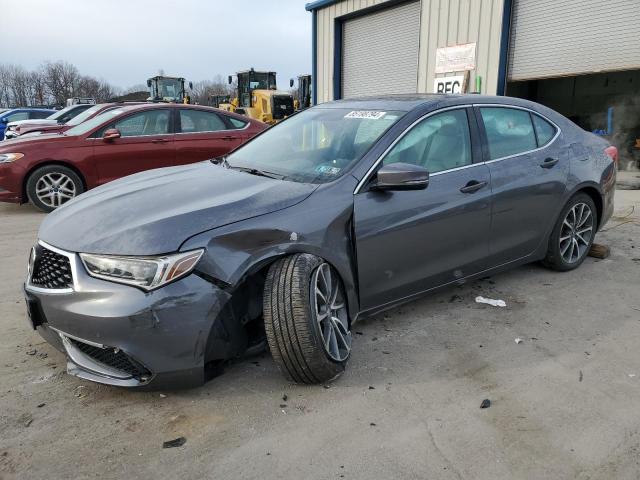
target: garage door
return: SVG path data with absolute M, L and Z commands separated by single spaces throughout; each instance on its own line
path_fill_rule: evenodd
M 640 68 L 640 1 L 634 0 L 514 0 L 512 20 L 509 67 L 509 80 L 522 80 L 605 71 Z
M 342 98 L 347 98 L 375 94 L 404 93 L 415 93 L 417 88 L 417 74 L 420 20 L 420 1 L 386 9 L 354 19 L 345 21 L 343 28 Z

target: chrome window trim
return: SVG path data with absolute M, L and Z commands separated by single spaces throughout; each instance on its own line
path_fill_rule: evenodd
M 555 142 L 562 132 L 561 128 L 554 122 L 542 114 L 526 107 L 507 104 L 471 104 L 459 105 L 443 108 L 426 114 L 415 121 L 403 131 L 381 155 L 358 183 L 353 193 L 355 195 L 361 192 L 362 187 L 366 184 L 373 172 L 391 149 L 412 129 L 423 120 L 435 114 L 451 110 L 462 108 L 479 107 L 496 107 L 523 110 L 540 117 L 554 126 L 556 132 L 552 139 L 544 145 L 533 149 L 507 156 L 463 166 L 437 172 L 429 175 L 431 177 L 480 165 L 485 165 L 516 157 L 539 151 L 550 146 Z M 535 125 L 531 125 L 535 130 Z
M 490 160 L 482 163 L 488 164 L 536 152 L 550 146 L 559 137 L 561 130 L 559 126 L 545 116 L 529 108 L 519 106 L 503 104 L 473 104 L 473 107 L 507 108 L 527 111 L 531 114 L 537 115 L 555 127 L 556 132 L 552 139 L 544 145 L 537 148 Z M 535 126 L 532 121 L 532 127 L 535 131 Z
M 76 255 L 75 253 L 65 251 L 51 245 L 41 240 L 38 240 L 38 244 L 45 248 L 68 258 L 70 262 L 70 266 L 72 274 L 72 278 L 73 286 L 68 288 L 48 289 L 31 284 L 31 272 L 29 268 L 28 275 L 25 288 L 31 292 L 47 294 L 66 294 L 71 293 L 77 290 L 77 283 L 78 271 Z
M 457 105 L 440 109 L 427 113 L 416 120 L 401 133 L 378 158 L 358 183 L 354 190 L 353 195 L 360 193 L 361 189 L 367 182 L 372 174 L 388 153 L 394 146 L 418 124 L 429 117 L 447 111 L 472 107 L 471 103 L 462 105 Z M 429 175 L 431 176 L 476 165 L 478 164 L 471 163 L 470 165 L 466 165 L 462 167 L 457 167 L 454 169 L 445 170 Z

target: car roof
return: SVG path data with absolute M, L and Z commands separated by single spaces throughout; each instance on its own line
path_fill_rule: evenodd
M 349 108 L 365 110 L 410 111 L 416 108 L 428 106 L 440 108 L 452 105 L 485 103 L 521 106 L 530 108 L 538 104 L 525 100 L 512 97 L 471 94 L 397 94 L 391 95 L 368 96 L 334 101 L 321 104 L 315 108 Z
M 133 104 L 123 103 L 114 103 L 117 109 L 121 109 L 125 113 L 149 109 L 168 108 L 183 108 L 208 111 L 213 111 L 250 123 L 263 123 L 258 120 L 232 112 L 226 111 L 213 107 L 205 105 L 186 104 L 178 103 L 152 102 L 147 102 L 145 103 L 137 103 Z

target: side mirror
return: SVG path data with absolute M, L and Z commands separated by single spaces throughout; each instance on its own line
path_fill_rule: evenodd
M 149 78 L 147 81 L 147 87 L 151 88 L 150 87 L 152 86 L 152 82 Z
M 371 185 L 371 189 L 376 190 L 414 190 L 425 189 L 429 183 L 429 172 L 423 167 L 417 165 L 405 163 L 394 163 L 385 165 L 378 170 L 376 177 L 376 181 Z
M 294 79 L 292 78 L 291 77 L 289 84 L 291 89 L 293 87 L 294 83 Z
M 232 77 L 230 74 L 228 77 L 228 84 L 231 85 L 232 83 Z
M 8 119 L 9 118 L 5 117 L 1 119 L 0 118 L 0 123 L 1 123 L 5 124 L 8 123 Z
M 119 130 L 114 128 L 106 129 L 103 135 L 103 140 L 106 141 L 111 141 L 121 137 L 121 134 Z

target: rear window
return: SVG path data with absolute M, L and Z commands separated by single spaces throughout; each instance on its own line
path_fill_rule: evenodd
M 215 132 L 216 131 L 225 130 L 226 126 L 222 119 L 215 113 L 206 111 L 196 110 L 180 109 L 181 133 Z
M 556 128 L 551 124 L 538 115 L 532 114 L 533 123 L 536 132 L 538 148 L 544 146 L 548 144 L 556 134 Z
M 481 107 L 480 109 L 486 133 L 490 156 L 491 161 L 492 160 L 522 153 L 536 149 L 537 145 L 536 137 L 529 112 L 525 110 L 501 107 Z
M 240 129 L 244 128 L 247 124 L 247 122 L 231 117 L 227 117 L 227 118 L 235 130 L 236 129 Z

